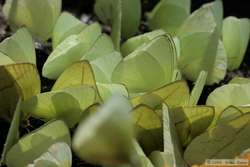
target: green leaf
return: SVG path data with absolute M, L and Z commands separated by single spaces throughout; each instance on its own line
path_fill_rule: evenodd
M 133 131 L 132 124 L 129 113 L 132 109 L 131 106 L 126 98 L 118 96 L 115 96 L 106 102 L 96 113 L 92 115 L 86 120 L 80 124 L 76 131 L 74 135 L 73 142 L 73 148 L 75 152 L 81 159 L 94 164 L 107 165 L 112 166 L 127 163 L 131 161 L 130 157 L 132 149 L 132 141 Z
M 189 165 L 196 165 L 203 164 L 206 159 L 230 159 L 234 158 L 239 155 L 243 151 L 248 148 L 249 148 L 250 142 L 248 139 L 250 138 L 250 114 L 246 114 L 229 122 L 224 124 L 220 124 L 216 127 L 202 134 L 193 140 L 186 150 L 184 154 L 185 159 Z
M 153 90 L 165 85 L 171 81 L 174 74 L 174 71 L 176 67 L 176 55 L 175 48 L 172 41 L 171 37 L 167 36 L 163 36 L 156 38 L 149 43 L 140 47 L 133 52 L 129 55 L 124 58 L 116 67 L 112 75 L 112 79 L 114 83 L 121 83 L 125 85 L 131 93 L 140 93 Z
M 250 34 L 250 20 L 247 18 L 238 19 L 238 18 L 231 16 L 226 18 L 225 18 L 223 22 L 223 31 L 222 38 L 223 36 L 223 41 L 226 51 L 228 58 L 228 69 L 231 70 L 237 69 L 240 65 L 243 60 L 245 52 L 246 52 L 249 40 Z
M 41 40 L 45 41 L 51 37 L 54 26 L 61 11 L 61 0 L 17 0 L 7 0 L 7 1 L 4 6 L 4 12 L 8 19 L 12 28 L 15 29 L 25 26 L 35 37 Z
M 177 106 L 182 106 L 186 105 L 189 100 L 189 88 L 186 82 L 184 81 L 176 81 L 176 82 L 168 84 L 160 88 L 139 96 L 132 98 L 131 101 L 134 107 L 138 106 L 138 105 L 142 104 L 152 107 L 150 108 L 155 108 L 160 106 L 163 102 L 167 104 L 170 108 L 179 107 Z
M 57 118 L 58 119 L 62 119 L 67 123 L 69 127 L 73 127 L 76 123 L 78 123 L 83 115 L 85 110 L 90 106 L 95 103 L 96 98 L 96 94 L 95 90 L 91 87 L 87 86 L 80 86 L 82 87 L 77 87 L 69 88 L 59 91 L 54 91 L 40 94 L 29 99 L 28 99 L 22 103 L 22 109 L 25 113 L 30 114 L 34 117 L 42 119 L 49 120 Z
M 12 118 L 18 99 L 20 98 L 23 100 L 27 99 L 31 97 L 40 93 L 40 80 L 39 75 L 35 66 L 36 65 L 28 64 L 11 64 L 13 65 L 0 66 L 0 113 L 1 117 L 3 117 L 8 120 Z
M 157 30 L 150 32 L 130 38 L 124 43 L 123 44 L 121 48 L 121 51 L 124 57 L 125 57 L 134 51 L 141 46 L 149 43 L 156 38 L 162 36 L 167 35 L 165 34 L 167 33 L 162 30 Z
M 199 73 L 202 71 L 208 71 L 208 79 L 212 73 L 214 69 L 215 64 L 219 38 L 219 29 L 214 16 L 213 11 L 209 5 L 204 5 L 198 9 L 190 15 L 181 27 L 178 33 L 180 49 L 179 67 L 185 77 L 190 80 L 195 81 L 198 77 Z
M 6 141 L 4 147 L 1 157 L 1 159 L 0 164 L 3 165 L 5 163 L 6 159 L 6 155 L 7 153 L 10 149 L 19 139 L 19 127 L 21 119 L 21 111 L 20 107 L 21 101 L 20 98 L 17 104 L 16 109 L 17 110 L 15 110 L 9 130 Z
M 55 25 L 53 32 L 52 41 L 52 45 L 54 49 L 55 49 L 57 45 L 58 45 L 69 36 L 71 35 L 78 34 L 82 31 L 83 31 L 86 26 L 86 24 L 85 24 L 79 20 L 71 14 L 67 12 L 62 12 Z
M 161 150 L 163 147 L 162 125 L 162 121 L 160 116 L 157 113 L 157 112 L 145 105 L 140 105 L 133 109 L 133 110 L 132 114 L 135 127 L 137 134 L 137 139 L 142 146 L 146 154 L 150 154 L 152 151 L 157 150 Z
M 217 121 L 218 117 L 223 110 L 229 106 L 231 106 L 232 105 L 237 107 L 249 105 L 250 103 L 250 94 L 249 92 L 250 88 L 250 84 L 228 84 L 215 89 L 208 97 L 206 103 L 206 105 L 213 106 L 215 107 L 215 117 L 213 125 Z
M 15 34 L 10 37 L 5 39 L 4 41 L 0 43 L 0 51 L 6 55 L 15 62 L 18 63 L 31 63 L 36 64 L 36 57 L 34 44 L 32 38 L 30 34 L 26 28 L 21 28 L 23 29 L 19 29 Z
M 30 164 L 26 167 L 45 167 L 43 166 L 50 167 L 71 167 L 72 163 L 72 157 L 71 150 L 68 144 L 64 143 L 56 143 L 49 147 L 48 151 L 44 153 L 38 158 L 36 160 L 35 159 L 33 164 Z
M 186 146 L 192 139 L 200 134 L 206 130 L 209 126 L 213 120 L 214 116 L 214 108 L 209 106 L 196 106 L 194 107 L 181 107 L 173 109 L 173 117 L 176 128 L 182 145 Z
M 67 38 L 61 43 L 56 47 L 56 48 L 51 54 L 46 61 L 43 68 L 43 76 L 53 79 L 57 78 L 64 70 L 75 62 L 80 60 L 86 52 L 92 48 L 96 41 L 101 35 L 101 28 L 99 24 L 95 23 L 86 27 L 79 35 L 72 35 Z
M 25 167 L 30 163 L 31 163 L 49 149 L 49 148 L 52 144 L 60 142 L 66 142 L 69 146 L 71 142 L 69 129 L 63 121 L 57 120 L 58 121 L 53 121 L 48 123 L 20 139 L 17 144 L 14 145 L 7 154 L 6 158 L 6 162 L 8 166 L 13 167 Z
M 152 11 L 148 16 L 149 26 L 153 29 L 162 29 L 171 34 L 171 35 L 175 35 L 177 31 L 183 23 L 188 16 L 190 15 L 191 5 L 191 1 L 189 0 L 178 0 L 180 1 L 172 0 L 161 0 L 154 8 Z

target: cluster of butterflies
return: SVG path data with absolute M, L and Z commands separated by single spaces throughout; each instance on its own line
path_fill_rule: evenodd
M 141 0 L 96 0 L 94 10 L 102 23 L 110 25 L 112 29 L 110 36 L 102 32 L 102 28 L 99 23 L 85 24 L 68 12 L 61 12 L 62 0 L 6 0 L 3 10 L 11 28 L 16 33 L 0 42 L 0 117 L 11 122 L 9 131 L 0 162 L 10 167 L 70 167 L 72 163 L 72 150 L 81 159 L 92 164 L 121 167 L 186 167 L 196 165 L 202 165 L 206 159 L 223 159 L 247 156 L 250 150 L 250 79 L 238 77 L 232 79 L 229 83 L 214 90 L 208 97 L 205 105 L 197 105 L 204 86 L 218 83 L 225 78 L 227 70 L 233 70 L 239 68 L 247 48 L 250 35 L 250 20 L 246 18 L 241 19 L 231 16 L 223 19 L 223 5 L 221 0 L 205 4 L 198 9 L 191 13 L 190 8 L 191 4 L 190 0 L 161 0 L 147 16 L 149 25 L 153 31 L 138 35 L 138 29 L 141 19 Z M 45 43 L 52 38 L 52 50 L 43 67 L 42 76 L 56 81 L 50 92 L 41 92 L 41 81 L 36 65 L 36 57 L 34 41 Z M 19 130 L 22 120 L 27 120 L 30 116 L 46 122 L 43 126 L 24 136 L 20 137 Z M 195 81 L 191 91 L 185 80 Z M 77 126 L 74 134 L 69 132 Z M 128 39 L 121 44 L 121 38 Z

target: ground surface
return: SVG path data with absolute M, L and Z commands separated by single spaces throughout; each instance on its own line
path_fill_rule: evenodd
M 93 13 L 93 6 L 94 0 L 63 0 L 63 9 L 72 13 L 83 20 L 88 22 L 92 22 L 97 20 L 96 16 Z M 209 93 L 217 87 L 226 83 L 234 76 L 250 77 L 250 48 L 249 46 L 246 54 L 245 58 L 240 68 L 232 72 L 228 72 L 227 75 L 223 81 L 217 85 L 209 86 L 205 87 L 201 98 L 198 104 L 205 104 L 206 99 Z M 241 1 L 234 0 L 228 1 L 229 0 L 224 0 L 224 6 L 225 16 L 233 15 L 239 17 L 246 17 L 250 18 L 250 7 L 249 0 Z M 41 72 L 42 66 L 51 51 L 51 46 L 49 45 L 43 46 L 45 45 L 36 44 L 37 59 L 37 63 L 40 74 Z M 140 28 L 141 33 L 149 31 L 148 27 L 144 17 L 146 12 L 151 10 L 154 6 L 159 0 L 142 0 L 143 16 Z M 44 123 L 42 121 L 31 118 L 27 121 L 23 122 L 22 126 L 20 129 L 22 135 L 38 127 Z M 9 123 L 4 121 L 0 119 L 0 153 L 2 149 L 9 127 Z M 5 21 L 1 12 L 0 12 L 0 41 L 11 34 L 9 29 Z M 49 91 L 52 86 L 54 82 L 45 78 L 41 78 L 42 80 L 42 91 Z M 94 167 L 93 165 L 89 165 L 81 161 L 74 156 L 73 167 Z M 210 2 L 212 0 L 193 0 L 192 5 L 192 10 L 196 9 L 201 5 L 206 2 Z M 0 0 L 0 5 L 4 4 L 4 0 Z M 1 11 L 1 6 L 0 7 L 0 11 Z

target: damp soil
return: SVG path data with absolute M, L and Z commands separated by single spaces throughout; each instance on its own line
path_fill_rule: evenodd
M 93 10 L 94 0 L 63 0 L 63 10 L 68 11 L 72 13 L 84 22 L 91 23 L 99 19 L 94 15 Z M 212 91 L 218 87 L 227 83 L 235 76 L 250 77 L 250 47 L 248 47 L 245 57 L 239 69 L 230 72 L 228 71 L 225 79 L 218 84 L 210 86 L 205 87 L 201 96 L 199 103 L 201 105 L 205 104 L 207 97 Z M 45 78 L 41 76 L 42 67 L 48 56 L 52 51 L 50 40 L 47 44 L 35 43 L 36 48 L 37 60 L 37 67 L 41 77 L 42 88 L 42 92 L 49 91 L 52 87 L 55 81 L 51 80 Z M 224 1 L 224 17 L 233 15 L 239 17 L 250 17 L 250 6 L 248 1 L 244 1 L 240 2 L 234 0 L 230 1 Z M 144 33 L 150 31 L 147 24 L 146 19 L 146 13 L 151 10 L 159 0 L 142 0 L 142 18 L 140 28 L 140 33 Z M 29 120 L 24 121 L 20 127 L 20 135 L 22 136 L 39 127 L 45 123 L 40 120 L 33 118 L 29 118 Z M 4 4 L 4 0 L 0 0 L 0 42 L 7 37 L 11 35 L 11 32 L 4 18 L 2 11 L 2 5 Z M 0 119 L 0 154 L 2 151 L 3 147 L 8 131 L 10 124 L 4 120 Z M 88 164 L 80 160 L 73 154 L 73 167 L 99 167 L 97 166 Z M 192 11 L 198 8 L 203 4 L 212 0 L 192 0 Z M 103 31 L 110 34 L 110 28 L 103 25 Z M 188 84 L 192 87 L 192 83 Z

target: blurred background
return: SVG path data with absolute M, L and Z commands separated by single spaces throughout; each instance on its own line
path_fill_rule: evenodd
M 223 0 L 225 15 L 225 16 L 234 15 L 238 17 L 250 17 L 250 1 L 248 0 Z M 66 10 L 68 10 L 76 12 L 78 15 L 82 13 L 83 12 L 87 13 L 91 13 L 92 11 L 94 0 L 63 0 L 63 8 Z M 142 0 L 143 6 L 143 12 L 148 11 L 150 11 L 159 0 Z M 210 2 L 213 0 L 192 0 L 192 11 L 196 9 L 206 2 Z
M 93 14 L 93 9 L 94 1 L 96 0 L 62 0 L 63 2 L 63 10 L 66 10 L 72 13 L 73 13 L 80 18 L 82 17 L 86 22 L 86 19 L 90 19 L 90 20 L 94 21 L 97 19 Z M 224 8 L 224 17 L 232 15 L 239 17 L 246 17 L 250 18 L 250 0 L 223 0 Z M 145 13 L 152 10 L 153 8 L 160 0 L 141 0 L 142 2 L 142 13 L 144 20 L 145 18 Z M 213 1 L 214 0 L 192 0 L 192 11 L 193 11 L 201 6 L 202 4 Z M 3 21 L 2 14 L 0 14 L 0 25 Z M 5 0 L 0 0 L 0 5 L 2 6 L 4 4 Z M 1 11 L 1 6 L 0 8 Z

